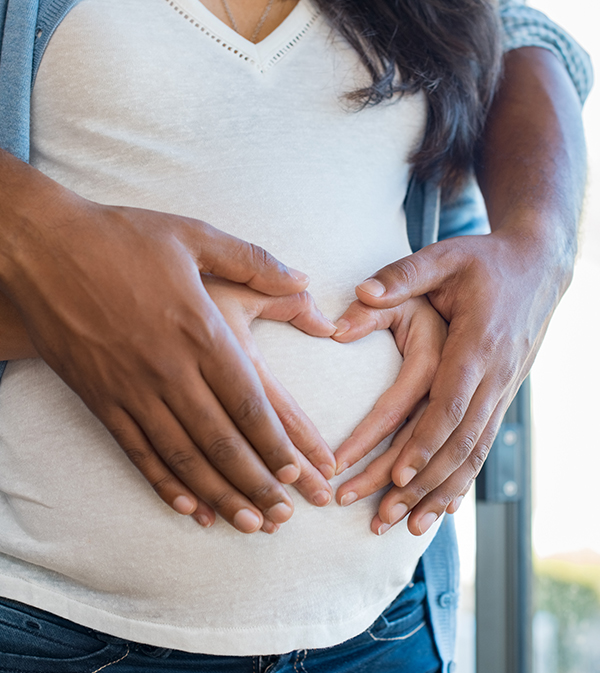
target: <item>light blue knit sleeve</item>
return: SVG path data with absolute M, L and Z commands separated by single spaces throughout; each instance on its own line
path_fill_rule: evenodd
M 593 71 L 590 58 L 584 49 L 566 31 L 549 19 L 546 15 L 539 11 L 527 6 L 519 0 L 500 0 L 499 9 L 503 30 L 503 46 L 505 52 L 524 47 L 533 46 L 545 48 L 553 52 L 563 64 L 571 78 L 583 105 L 593 83 Z

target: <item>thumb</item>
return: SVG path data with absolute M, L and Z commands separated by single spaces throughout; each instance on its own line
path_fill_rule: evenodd
M 336 332 L 336 326 L 328 319 L 323 314 L 317 307 L 313 298 L 307 291 L 298 294 L 284 297 L 267 299 L 258 316 L 260 318 L 284 322 L 288 322 L 298 329 L 312 336 L 321 337 L 330 337 Z
M 226 233 L 202 221 L 185 218 L 188 225 L 183 242 L 195 259 L 199 270 L 238 283 L 245 284 L 254 289 L 265 294 L 278 296 L 302 292 L 307 286 L 310 280 L 306 274 L 286 266 L 261 247 Z
M 447 241 L 441 241 L 430 245 L 412 254 L 394 262 L 384 267 L 356 287 L 356 295 L 361 302 L 379 308 L 391 308 L 397 306 L 412 297 L 420 296 L 436 290 L 455 273 L 460 264 L 460 260 L 456 252 L 451 249 Z

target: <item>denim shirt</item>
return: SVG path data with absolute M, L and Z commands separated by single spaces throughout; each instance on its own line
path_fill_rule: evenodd
M 45 49 L 55 29 L 66 15 L 81 0 L 0 0 L 0 146 L 25 162 L 29 160 L 30 103 L 33 83 Z M 439 240 L 458 235 L 486 233 L 489 229 L 483 199 L 472 177 L 460 196 L 450 204 L 440 204 L 440 189 L 434 184 L 411 181 L 405 203 L 409 240 L 414 251 Z M 427 588 L 428 602 L 436 643 L 443 665 L 443 673 L 452 673 L 457 666 L 453 660 L 456 630 L 456 608 L 458 601 L 459 571 L 458 552 L 452 516 L 446 516 L 438 532 L 422 559 Z M 551 50 L 564 64 L 583 103 L 593 83 L 589 56 L 568 34 L 542 14 L 517 0 L 499 0 L 499 10 L 504 30 L 504 51 L 526 46 L 537 46 Z M 0 379 L 7 363 L 0 362 Z

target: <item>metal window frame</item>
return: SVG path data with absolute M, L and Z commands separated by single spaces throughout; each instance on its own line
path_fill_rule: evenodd
M 532 586 L 533 582 L 531 540 L 531 433 L 530 382 L 527 378 L 506 414 L 502 426 L 476 484 L 476 670 L 480 673 L 532 673 Z

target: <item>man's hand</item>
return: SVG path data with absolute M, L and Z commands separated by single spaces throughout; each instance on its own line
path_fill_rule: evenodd
M 509 53 L 505 58 L 505 75 L 488 120 L 478 172 L 492 228 L 491 235 L 456 238 L 434 244 L 383 269 L 357 287 L 357 297 L 365 304 L 379 308 L 395 307 L 411 297 L 427 294 L 432 304 L 449 323 L 449 333 L 430 392 L 430 402 L 394 464 L 392 475 L 396 487 L 384 498 L 379 511 L 381 524 L 391 525 L 410 513 L 408 525 L 413 534 L 423 534 L 444 511 L 455 511 L 480 470 L 498 430 L 505 411 L 531 367 L 554 310 L 571 279 L 576 246 L 576 232 L 585 181 L 585 152 L 579 100 L 564 68 L 552 54 L 544 49 L 528 48 Z
M 103 206 L 82 199 L 6 153 L 0 152 L 0 289 L 18 309 L 35 349 L 99 418 L 165 502 L 184 515 L 195 512 L 200 497 L 240 531 L 253 532 L 262 527 L 265 518 L 278 525 L 292 515 L 292 501 L 281 483 L 294 483 L 302 473 L 301 455 L 293 444 L 268 399 L 255 368 L 204 288 L 198 271 L 213 273 L 272 296 L 300 293 L 309 282 L 305 275 L 286 268 L 263 250 L 221 232 L 200 221 L 140 209 Z M 231 484 L 245 496 L 247 506 L 239 508 L 239 499 L 231 497 Z M 333 476 L 331 465 L 324 476 Z
M 268 398 L 289 436 L 300 452 L 301 473 L 294 485 L 307 501 L 317 506 L 326 506 L 332 499 L 332 489 L 323 474 L 332 475 L 335 468 L 335 459 L 314 425 L 293 398 L 272 374 L 256 344 L 250 328 L 251 323 L 257 318 L 286 322 L 314 337 L 330 337 L 336 328 L 317 308 L 311 295 L 307 292 L 279 297 L 269 296 L 242 285 L 209 275 L 202 275 L 203 283 L 209 294 L 256 368 Z M 278 525 L 266 519 L 262 529 L 270 533 L 276 532 Z M 211 522 L 213 518 L 212 513 L 207 512 Z

